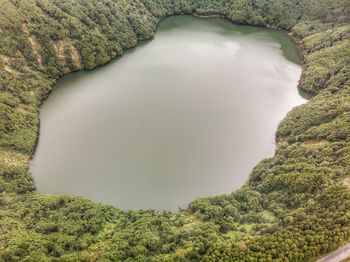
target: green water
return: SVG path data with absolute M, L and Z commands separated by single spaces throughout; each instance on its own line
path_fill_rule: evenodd
M 167 18 L 161 23 L 153 40 L 142 44 L 115 61 L 93 71 L 74 73 L 59 80 L 53 92 L 41 109 L 41 123 L 39 144 L 30 168 L 38 191 L 44 193 L 76 195 L 125 209 L 152 208 L 162 210 L 174 210 L 180 206 L 184 207 L 195 198 L 231 192 L 244 184 L 253 168 L 258 162 L 274 154 L 274 139 L 277 126 L 289 110 L 305 101 L 298 93 L 297 83 L 301 73 L 300 61 L 296 47 L 283 33 L 255 27 L 234 25 L 222 19 L 203 19 L 186 16 Z

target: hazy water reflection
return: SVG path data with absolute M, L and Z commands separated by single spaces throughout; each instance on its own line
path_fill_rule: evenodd
M 58 81 L 56 88 L 41 110 L 41 131 L 39 144 L 31 169 L 39 192 L 75 195 L 126 209 L 151 208 L 172 210 L 185 205 L 197 197 L 231 192 L 242 185 L 255 165 L 264 158 L 271 157 L 274 152 L 274 137 L 278 124 L 290 109 L 304 102 L 297 89 L 297 82 L 301 73 L 296 48 L 283 33 L 254 27 L 236 26 L 219 19 L 204 20 L 192 17 L 172 17 L 162 22 L 154 40 L 143 44 L 116 61 L 96 70 L 72 74 Z

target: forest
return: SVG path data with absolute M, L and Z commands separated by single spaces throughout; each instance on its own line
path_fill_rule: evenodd
M 104 0 L 0 0 L 0 261 L 300 261 L 313 261 L 350 241 L 350 1 L 346 0 Z M 310 101 L 290 111 L 277 129 L 275 157 L 261 161 L 253 170 L 248 181 L 241 189 L 225 195 L 196 199 L 185 209 L 174 212 L 147 210 L 124 211 L 114 207 L 97 204 L 78 197 L 38 194 L 29 171 L 29 162 L 35 150 L 39 134 L 39 108 L 50 93 L 57 79 L 67 73 L 84 69 L 89 70 L 107 63 L 141 41 L 153 38 L 161 18 L 182 14 L 222 17 L 236 23 L 288 30 L 303 54 L 303 73 L 299 83 L 300 89 L 310 95 Z

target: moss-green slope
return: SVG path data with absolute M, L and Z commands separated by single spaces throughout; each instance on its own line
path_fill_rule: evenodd
M 82 0 L 0 0 L 0 233 L 0 261 L 234 261 L 268 261 L 274 259 L 282 261 L 309 261 L 334 249 L 350 239 L 350 47 L 349 20 L 350 6 L 347 0 L 310 0 L 277 1 L 261 0 L 196 1 L 188 0 L 106 0 L 102 1 Z M 102 206 L 80 198 L 37 194 L 28 169 L 29 160 L 34 151 L 38 134 L 39 106 L 50 92 L 56 79 L 63 74 L 80 69 L 90 69 L 104 64 L 141 40 L 152 38 L 160 18 L 181 13 L 204 15 L 220 15 L 234 22 L 289 29 L 302 40 L 305 55 L 303 76 L 299 86 L 314 96 L 309 102 L 292 110 L 282 122 L 277 132 L 277 148 L 275 157 L 261 162 L 254 170 L 245 186 L 232 194 L 194 200 L 187 209 L 178 213 L 147 211 L 124 212 L 112 207 Z

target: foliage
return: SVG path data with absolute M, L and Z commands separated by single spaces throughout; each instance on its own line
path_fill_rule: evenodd
M 258 261 L 267 261 L 275 259 L 282 261 L 309 261 L 336 248 L 350 239 L 350 67 L 349 22 L 350 6 L 348 0 L 216 0 L 106 0 L 102 1 L 82 0 L 0 0 L 0 233 L 0 261 Z M 81 69 L 91 69 L 101 65 L 122 54 L 125 49 L 135 46 L 138 41 L 153 38 L 159 19 L 176 14 L 191 14 L 203 16 L 221 16 L 234 22 L 291 30 L 295 36 L 300 37 L 305 59 L 300 88 L 314 96 L 309 102 L 292 110 L 281 123 L 277 132 L 277 148 L 274 158 L 264 160 L 256 166 L 244 187 L 230 194 L 194 200 L 187 209 L 176 213 L 147 210 L 125 212 L 113 207 L 96 204 L 84 199 L 74 197 L 37 194 L 28 170 L 29 160 L 34 151 L 38 137 L 39 107 L 49 94 L 56 79 L 64 74 Z

